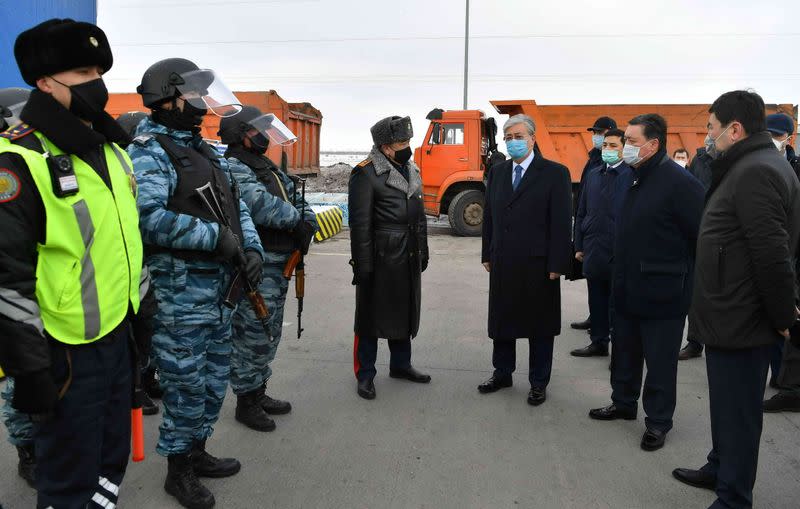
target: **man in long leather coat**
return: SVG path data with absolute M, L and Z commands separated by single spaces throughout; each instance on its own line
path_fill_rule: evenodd
M 374 381 L 378 338 L 387 338 L 391 353 L 390 376 L 420 383 L 430 383 L 430 377 L 411 367 L 411 339 L 417 335 L 420 320 L 421 276 L 428 264 L 427 228 L 422 199 L 422 188 L 419 170 L 411 159 L 410 140 L 413 134 L 410 118 L 395 116 L 382 119 L 371 128 L 374 146 L 367 159 L 353 169 L 349 183 L 349 206 L 352 261 L 356 294 L 354 368 L 358 383 L 358 395 L 366 399 L 375 399 Z

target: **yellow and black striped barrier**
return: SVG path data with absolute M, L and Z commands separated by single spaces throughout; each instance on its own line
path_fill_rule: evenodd
M 319 229 L 315 234 L 315 238 L 318 243 L 334 236 L 342 230 L 343 218 L 343 211 L 337 206 L 329 206 L 323 210 L 315 211 Z

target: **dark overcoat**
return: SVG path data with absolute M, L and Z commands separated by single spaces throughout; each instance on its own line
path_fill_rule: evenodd
M 421 302 L 421 273 L 428 265 L 427 232 L 419 170 L 411 160 L 406 165 L 408 179 L 378 150 L 373 149 L 368 159 L 355 167 L 350 177 L 348 198 L 352 262 L 356 277 L 355 333 L 364 337 L 375 337 L 398 340 L 416 336 L 419 330 Z
M 571 186 L 569 170 L 564 166 L 546 159 L 537 153 L 515 192 L 512 187 L 513 160 L 494 166 L 488 179 L 484 211 L 482 261 L 491 263 L 488 323 L 488 336 L 495 340 L 553 336 L 560 334 L 561 317 L 560 300 L 560 279 L 549 280 L 549 272 L 564 274 L 570 265 L 571 247 Z

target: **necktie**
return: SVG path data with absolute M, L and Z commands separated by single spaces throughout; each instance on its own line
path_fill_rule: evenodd
M 516 191 L 518 187 L 521 180 L 522 172 L 523 169 L 521 165 L 517 165 L 514 170 L 514 172 L 512 182 L 512 187 L 514 191 Z

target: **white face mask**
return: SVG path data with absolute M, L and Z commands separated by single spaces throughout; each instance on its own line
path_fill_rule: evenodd
M 640 157 L 640 152 L 643 147 L 647 145 L 649 141 L 640 147 L 637 147 L 626 143 L 623 149 L 623 161 L 627 164 L 631 166 L 637 165 L 644 158 Z
M 686 168 L 687 164 L 687 161 L 683 160 L 675 160 L 674 162 L 678 164 L 680 166 L 684 168 Z
M 772 140 L 779 152 L 784 153 L 785 153 L 787 142 L 788 144 L 789 137 L 784 140 L 778 140 L 774 138 Z

